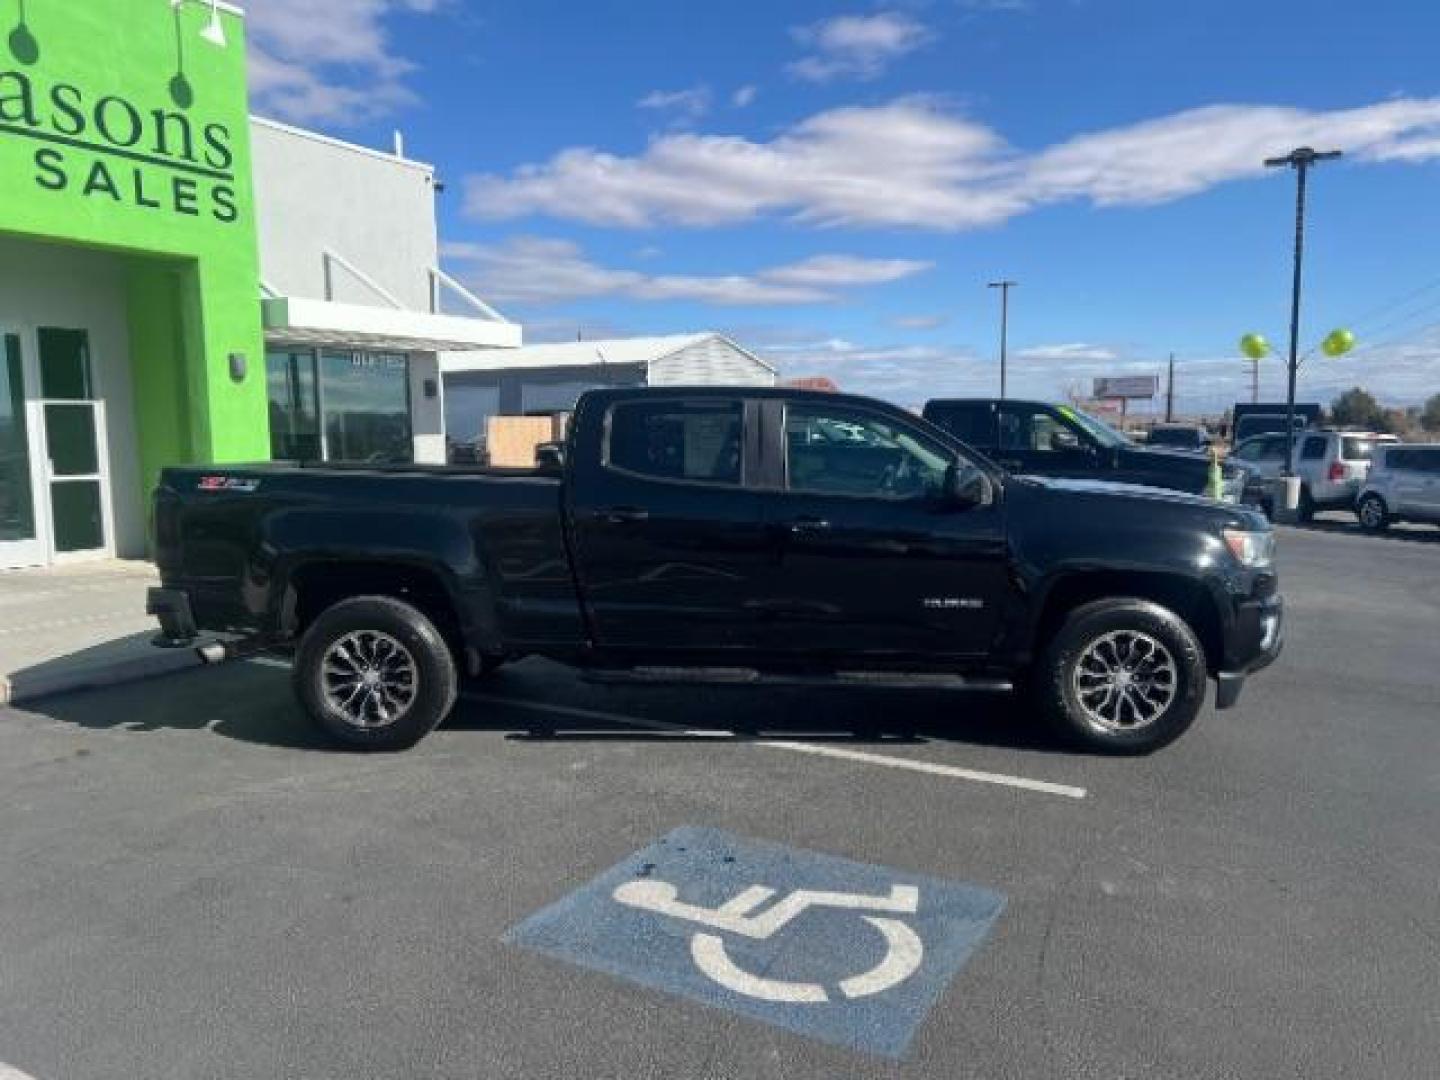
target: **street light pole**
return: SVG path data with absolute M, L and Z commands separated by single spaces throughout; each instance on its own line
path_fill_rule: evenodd
M 1173 422 L 1175 367 L 1175 356 L 1172 351 L 1169 356 L 1165 423 Z
M 1291 167 L 1297 172 L 1296 218 L 1288 375 L 1286 435 L 1286 456 L 1282 474 L 1288 478 L 1294 475 L 1293 469 L 1295 402 L 1298 365 L 1298 347 L 1302 276 L 1305 204 L 1308 170 L 1318 162 L 1342 157 L 1341 150 L 1318 152 L 1309 147 L 1299 147 L 1283 157 L 1266 159 L 1263 164 L 1268 167 Z
M 1000 393 L 1001 400 L 1006 399 L 1007 387 L 1007 348 L 1008 326 L 1008 293 L 1011 288 L 1016 286 L 1018 282 L 1011 280 L 1001 280 L 988 283 L 988 288 L 997 288 L 1001 289 L 1002 303 L 1000 337 L 1000 372 L 1001 376 Z

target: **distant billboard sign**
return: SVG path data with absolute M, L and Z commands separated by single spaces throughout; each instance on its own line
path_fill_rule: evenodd
M 1095 377 L 1093 396 L 1098 399 L 1149 399 L 1155 396 L 1159 389 L 1159 375 L 1142 375 L 1140 376 L 1108 377 Z

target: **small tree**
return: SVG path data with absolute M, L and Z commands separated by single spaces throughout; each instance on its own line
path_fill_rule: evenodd
M 1385 413 L 1374 396 L 1362 388 L 1354 387 L 1344 392 L 1335 399 L 1330 408 L 1331 422 L 1338 426 L 1353 426 L 1378 431 L 1386 431 L 1388 427 Z
M 1440 432 L 1440 392 L 1431 396 L 1426 402 L 1420 415 L 1420 425 L 1428 432 Z

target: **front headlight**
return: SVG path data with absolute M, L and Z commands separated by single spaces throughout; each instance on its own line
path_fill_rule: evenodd
M 1224 541 L 1231 554 L 1243 565 L 1250 568 L 1263 568 L 1272 565 L 1275 544 L 1275 537 L 1272 531 L 1253 531 L 1227 527 L 1223 532 Z

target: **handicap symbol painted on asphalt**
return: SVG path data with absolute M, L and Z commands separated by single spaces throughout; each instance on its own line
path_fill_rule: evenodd
M 743 1014 L 818 1039 L 892 1057 L 900 1057 L 929 1011 L 987 934 L 1003 908 L 1004 896 L 987 889 L 734 836 L 715 829 L 679 828 L 510 930 L 504 940 L 583 966 Z
M 755 884 L 714 910 L 679 902 L 675 885 L 657 881 L 640 880 L 619 886 L 612 896 L 621 903 L 759 939 L 769 938 L 812 905 L 844 909 L 915 913 L 919 892 L 914 886 L 893 886 L 889 897 L 798 890 L 791 893 L 759 917 L 748 914 L 776 895 L 773 889 Z M 691 940 L 691 954 L 698 968 L 717 983 L 742 994 L 768 1001 L 823 1003 L 830 1000 L 823 985 L 770 979 L 744 972 L 729 959 L 723 939 L 715 935 L 696 933 Z M 863 920 L 884 934 L 888 947 L 885 957 L 870 971 L 839 981 L 840 990 L 847 999 L 868 996 L 894 987 L 916 971 L 923 956 L 923 945 L 914 932 L 902 922 L 866 916 Z

